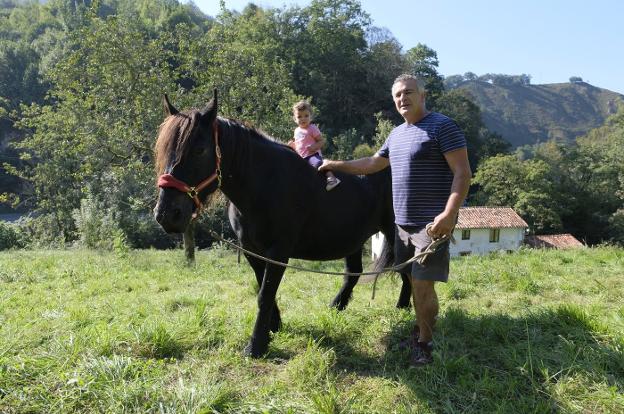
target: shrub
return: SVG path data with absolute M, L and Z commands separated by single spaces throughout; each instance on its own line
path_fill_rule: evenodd
M 73 215 L 78 233 L 79 237 L 79 243 L 84 246 L 90 248 L 112 250 L 113 246 L 113 241 L 121 237 L 123 233 L 119 227 L 115 219 L 115 215 L 112 211 L 96 201 L 93 197 L 90 196 L 81 200 L 81 204 L 79 209 L 74 210 Z
M 15 225 L 8 223 L 0 221 L 0 250 L 4 250 L 12 248 L 18 248 L 22 247 L 22 244 L 19 235 L 18 231 Z

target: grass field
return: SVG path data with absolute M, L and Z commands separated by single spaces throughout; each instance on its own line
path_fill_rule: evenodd
M 339 313 L 326 307 L 340 285 L 340 278 L 288 270 L 278 294 L 284 325 L 271 343 L 267 357 L 256 361 L 241 355 L 252 329 L 256 314 L 255 281 L 247 264 L 237 265 L 235 253 L 220 249 L 198 252 L 196 267 L 185 267 L 181 251 L 133 251 L 117 253 L 86 251 L 10 251 L 0 253 L 0 413 L 206 413 L 217 412 L 272 413 L 569 413 L 623 413 L 624 405 L 624 250 L 607 247 L 571 251 L 521 251 L 517 253 L 453 259 L 450 283 L 438 285 L 442 312 L 436 328 L 435 363 L 420 369 L 407 369 L 408 354 L 397 345 L 407 337 L 414 321 L 413 312 L 394 309 L 399 289 L 398 281 L 387 277 L 380 281 L 375 300 L 371 300 L 371 285 L 359 285 L 347 310 Z M 341 263 L 298 263 L 323 269 L 340 271 Z

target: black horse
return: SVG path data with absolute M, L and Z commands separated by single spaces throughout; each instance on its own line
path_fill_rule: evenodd
M 347 272 L 362 272 L 362 246 L 372 234 L 381 230 L 389 241 L 394 238 L 394 217 L 392 209 L 390 175 L 389 169 L 369 176 L 338 175 L 342 183 L 330 192 L 325 190 L 325 177 L 287 146 L 235 121 L 217 117 L 217 99 L 216 94 L 204 110 L 177 111 L 165 96 L 164 103 L 167 116 L 161 126 L 155 148 L 156 164 L 160 188 L 157 206 L 154 210 L 155 218 L 167 232 L 183 233 L 208 195 L 220 188 L 230 201 L 228 213 L 231 224 L 243 248 L 279 262 L 288 262 L 289 258 L 312 260 L 332 260 L 345 257 Z M 259 310 L 251 339 L 244 352 L 256 358 L 266 353 L 271 331 L 276 332 L 281 326 L 281 316 L 274 298 L 286 268 L 246 255 L 260 287 L 258 298 Z M 345 277 L 343 285 L 331 304 L 339 309 L 346 307 L 358 277 Z M 408 307 L 411 293 L 408 277 L 402 275 L 403 283 L 397 307 Z M 377 264 L 380 269 L 386 262 Z

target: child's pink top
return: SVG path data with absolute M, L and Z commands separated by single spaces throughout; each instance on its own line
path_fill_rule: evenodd
M 321 151 L 320 150 L 316 151 L 310 151 L 307 147 L 316 143 L 318 139 L 321 135 L 319 128 L 314 124 L 308 124 L 310 125 L 306 128 L 297 127 L 294 132 L 295 149 L 300 156 L 304 158 L 311 156 L 318 152 L 320 155 Z

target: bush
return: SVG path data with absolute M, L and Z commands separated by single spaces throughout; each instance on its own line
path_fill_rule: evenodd
M 0 250 L 4 250 L 14 248 L 18 248 L 23 247 L 20 239 L 18 231 L 15 226 L 9 223 L 4 222 L 0 221 Z
M 79 236 L 79 244 L 89 248 L 112 250 L 114 241 L 124 238 L 123 232 L 119 227 L 116 221 L 114 213 L 108 208 L 106 208 L 91 197 L 87 197 L 86 199 L 82 199 L 80 207 L 73 212 L 73 216 Z
M 60 220 L 53 214 L 44 214 L 37 216 L 30 216 L 24 217 L 16 222 L 16 227 L 21 247 L 46 248 L 54 247 L 59 248 L 64 248 L 67 241 L 64 235 L 65 234 L 63 226 Z

